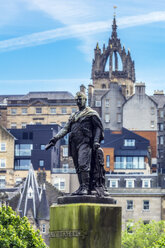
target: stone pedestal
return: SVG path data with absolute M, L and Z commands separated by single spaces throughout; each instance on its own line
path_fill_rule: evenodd
M 113 205 L 107 204 L 83 203 L 74 204 L 55 205 L 50 208 L 50 248 L 121 248 L 121 207 Z

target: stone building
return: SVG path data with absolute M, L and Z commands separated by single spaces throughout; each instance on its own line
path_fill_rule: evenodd
M 157 113 L 157 131 L 158 129 L 157 138 L 157 152 L 158 150 L 157 157 L 157 161 L 158 169 L 160 173 L 165 173 L 165 96 L 163 91 L 155 91 L 153 96 L 150 97 L 158 104 Z
M 141 219 L 146 224 L 153 220 L 158 221 L 165 220 L 165 207 L 164 209 L 165 203 L 165 189 L 164 176 L 159 178 L 158 174 L 141 175 L 134 173 L 136 174 L 127 174 L 123 175 L 119 174 L 112 174 L 106 175 L 106 179 L 108 190 L 113 198 L 117 201 L 117 205 L 122 207 L 122 228 L 125 229 L 129 225 Z
M 25 95 L 0 95 L 0 124 L 7 128 L 25 128 L 27 124 L 58 124 L 62 126 L 64 125 L 71 113 L 76 111 L 77 107 L 75 102 L 74 97 L 71 93 L 64 91 L 50 92 L 30 92 Z
M 9 132 L 4 127 L 0 126 L 0 188 L 6 187 L 10 187 L 14 185 L 14 169 L 13 171 L 14 165 L 14 147 L 15 137 Z
M 123 108 L 123 127 L 135 132 L 136 133 L 145 138 L 149 140 L 150 140 L 151 151 L 152 157 L 152 162 L 153 170 L 156 170 L 157 160 L 157 103 L 150 97 L 145 93 L 145 84 L 143 83 L 137 83 L 135 86 L 135 94 L 133 95 L 124 103 Z

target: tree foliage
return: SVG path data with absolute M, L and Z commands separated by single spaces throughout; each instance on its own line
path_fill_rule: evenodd
M 47 247 L 43 241 L 42 237 L 40 236 L 39 231 L 35 231 L 28 221 L 27 217 L 22 217 L 22 218 L 18 215 L 9 207 L 2 206 L 2 208 L 0 208 L 0 247 L 3 248 L 45 248 Z
M 127 230 L 124 231 L 122 237 L 122 248 L 165 248 L 165 221 L 160 221 L 158 222 L 152 221 L 148 224 L 145 225 L 141 219 L 140 221 L 136 223 L 131 227 L 128 230 L 132 232 L 127 232 Z

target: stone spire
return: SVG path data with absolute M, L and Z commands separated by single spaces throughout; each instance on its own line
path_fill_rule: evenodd
M 21 195 L 18 203 L 17 210 L 21 217 L 26 216 L 29 211 L 31 212 L 34 218 L 35 219 L 36 219 L 37 211 L 39 204 L 39 189 L 37 181 L 35 175 L 34 170 L 32 164 L 29 169 L 28 175 L 21 191 Z
M 111 37 L 113 40 L 117 39 L 117 30 L 116 17 L 114 16 L 112 27 L 112 32 Z

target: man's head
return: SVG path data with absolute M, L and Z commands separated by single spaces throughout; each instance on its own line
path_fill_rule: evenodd
M 87 97 L 86 96 L 83 92 L 77 92 L 75 98 L 76 101 L 79 108 L 86 106 Z

